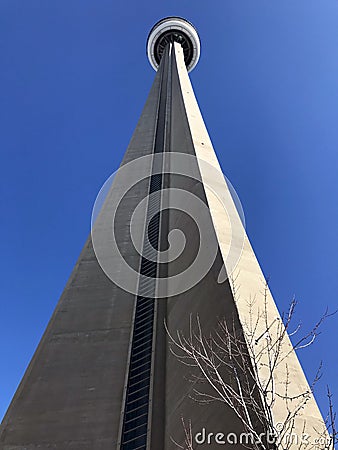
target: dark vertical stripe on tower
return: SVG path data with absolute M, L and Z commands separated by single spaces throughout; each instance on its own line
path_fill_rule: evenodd
M 154 375 L 151 373 L 153 349 L 153 336 L 155 321 L 155 312 L 156 278 L 158 274 L 158 265 L 155 256 L 160 244 L 161 198 L 160 192 L 163 186 L 164 173 L 155 173 L 163 170 L 163 157 L 153 161 L 153 173 L 150 179 L 147 218 L 148 227 L 146 231 L 149 241 L 144 243 L 140 271 L 141 275 L 148 276 L 148 280 L 140 279 L 136 303 L 130 361 L 121 440 L 121 449 L 126 450 L 146 449 L 150 434 L 149 429 L 150 393 Z M 154 141 L 154 154 L 160 154 L 165 152 L 170 139 L 166 133 L 170 116 L 171 66 L 171 43 L 167 47 L 160 64 L 161 80 L 156 133 Z M 162 167 L 157 167 L 158 163 Z

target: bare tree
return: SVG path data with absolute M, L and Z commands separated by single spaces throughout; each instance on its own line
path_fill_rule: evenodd
M 289 450 L 294 443 L 290 437 L 295 429 L 295 421 L 299 421 L 313 393 L 314 386 L 321 377 L 321 363 L 311 385 L 300 392 L 292 390 L 289 364 L 290 356 L 293 352 L 310 346 L 318 336 L 320 328 L 325 319 L 333 315 L 327 309 L 310 331 L 302 335 L 300 324 L 292 331 L 292 325 L 297 301 L 292 299 L 288 311 L 280 317 L 269 317 L 267 297 L 268 286 L 266 283 L 264 291 L 263 311 L 259 314 L 253 312 L 256 299 L 249 299 L 247 303 L 249 314 L 248 323 L 240 324 L 236 317 L 220 320 L 216 329 L 206 335 L 203 331 L 199 316 L 190 318 L 189 331 L 185 334 L 178 330 L 174 337 L 167 328 L 171 343 L 171 352 L 181 363 L 191 367 L 191 380 L 194 384 L 191 397 L 200 403 L 221 402 L 232 409 L 242 424 L 245 433 L 251 436 L 250 447 L 259 450 L 278 449 Z M 325 449 L 334 449 L 337 437 L 331 391 L 328 388 L 329 412 L 326 420 L 319 429 L 314 430 L 317 436 L 316 446 Z M 190 422 L 186 424 L 182 417 L 182 423 L 185 435 L 184 445 L 176 445 L 185 450 L 193 450 L 193 439 Z M 273 414 L 275 405 L 282 406 L 285 412 L 283 422 L 276 423 Z M 284 373 L 283 390 L 276 387 L 276 371 Z M 316 444 L 307 442 L 297 442 L 297 448 L 312 448 Z M 205 390 L 205 383 L 210 388 Z M 292 337 L 293 345 L 288 337 Z M 320 437 L 322 445 L 318 445 Z M 302 431 L 305 431 L 305 423 Z
M 183 417 L 181 417 L 181 420 L 185 438 L 183 444 L 181 444 L 177 442 L 171 437 L 172 442 L 179 448 L 185 450 L 194 450 L 194 440 L 193 436 L 191 420 L 189 420 L 187 425 Z

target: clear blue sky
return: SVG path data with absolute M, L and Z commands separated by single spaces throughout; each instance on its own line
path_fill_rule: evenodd
M 168 15 L 180 15 L 192 21 L 199 30 L 202 46 L 201 60 L 191 75 L 194 88 L 224 172 L 236 189 L 244 207 L 248 233 L 264 272 L 271 276 L 271 288 L 280 310 L 284 310 L 295 293 L 299 301 L 298 315 L 307 330 L 327 307 L 335 310 L 338 305 L 338 241 L 337 234 L 338 212 L 338 0 L 242 0 L 115 2 L 111 0 L 0 0 L 0 90 L 1 210 L 0 359 L 0 418 L 5 411 L 46 326 L 90 229 L 91 208 L 101 185 L 118 166 L 134 129 L 154 77 L 144 51 L 148 31 L 157 20 Z M 326 408 L 325 384 L 330 383 L 338 405 L 338 367 L 337 360 L 338 316 L 326 323 L 317 342 L 299 355 L 307 376 L 311 379 L 320 360 L 324 362 L 324 375 L 317 390 L 317 398 L 323 412 Z

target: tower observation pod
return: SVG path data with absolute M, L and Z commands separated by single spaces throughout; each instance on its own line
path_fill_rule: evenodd
M 175 450 L 179 448 L 216 448 L 229 445 L 235 450 L 247 448 L 266 450 L 281 448 L 299 450 L 305 437 L 311 448 L 325 448 L 326 433 L 323 420 L 245 231 L 243 215 L 235 192 L 222 172 L 198 106 L 188 73 L 195 68 L 200 57 L 200 40 L 194 25 L 179 17 L 167 17 L 154 25 L 149 34 L 146 46 L 148 59 L 156 74 L 143 110 L 120 166 L 103 186 L 93 207 L 92 229 L 37 348 L 7 411 L 0 428 L 0 450 Z M 278 445 L 278 432 L 288 440 Z
M 168 17 L 157 22 L 151 30 L 148 37 L 147 44 L 147 53 L 149 61 L 154 70 L 157 71 L 164 50 L 168 43 L 178 42 L 182 46 L 185 62 L 188 72 L 194 69 L 198 62 L 200 55 L 200 42 L 198 34 L 194 26 L 186 20 L 179 17 Z

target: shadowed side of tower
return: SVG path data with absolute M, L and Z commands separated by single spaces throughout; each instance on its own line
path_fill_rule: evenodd
M 131 333 L 135 302 L 135 296 L 120 288 L 109 279 L 102 270 L 93 251 L 92 240 L 89 236 L 50 321 L 2 422 L 0 432 L 0 450 L 47 449 L 70 449 L 87 450 L 116 448 L 118 439 Z M 162 83 L 162 75 L 159 69 L 141 116 L 124 157 L 122 165 L 142 156 L 150 154 L 154 151 L 154 137 L 156 133 L 158 106 Z M 141 258 L 130 239 L 128 226 L 132 212 L 143 197 L 148 195 L 149 179 L 145 178 L 126 194 L 120 203 L 115 225 L 120 252 L 129 264 L 138 272 Z M 123 182 L 117 174 L 106 200 L 119 195 Z M 118 256 L 111 254 L 111 261 L 118 278 L 123 278 L 124 274 Z

